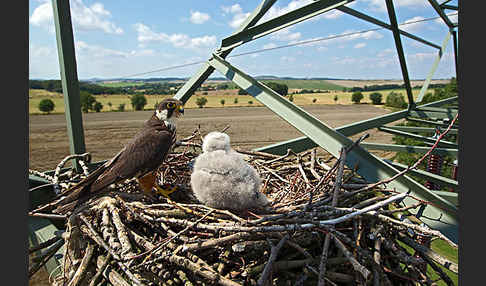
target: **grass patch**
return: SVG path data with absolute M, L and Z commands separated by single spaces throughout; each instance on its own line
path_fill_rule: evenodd
M 431 249 L 438 254 L 446 258 L 455 263 L 458 263 L 458 250 L 451 247 L 448 243 L 441 239 L 436 239 L 431 242 Z M 450 277 L 454 284 L 454 285 L 458 285 L 458 274 L 455 273 L 436 263 L 443 272 Z M 431 280 L 435 280 L 440 278 L 438 274 L 427 264 L 427 275 Z M 404 243 L 398 240 L 398 244 L 406 250 L 410 254 L 415 253 L 415 250 Z M 439 280 L 436 284 L 438 286 L 445 286 L 447 285 L 443 280 Z
M 189 100 L 186 104 L 184 108 L 199 108 L 196 104 L 196 97 L 201 96 L 207 97 L 208 101 L 204 108 L 219 107 L 223 107 L 221 104 L 221 99 L 225 100 L 224 107 L 233 107 L 256 106 L 264 106 L 257 100 L 249 95 L 237 95 L 238 89 L 227 90 L 207 91 L 207 95 L 200 91 L 196 92 Z M 293 103 L 300 106 L 308 105 L 331 104 L 354 104 L 351 100 L 351 92 L 334 91 L 326 93 L 294 94 L 294 99 Z M 65 113 L 63 94 L 44 90 L 29 89 L 29 114 L 42 114 L 38 108 L 38 104 L 42 99 L 47 98 L 52 99 L 56 107 L 52 113 Z M 103 104 L 102 112 L 116 111 L 120 104 L 125 104 L 125 111 L 133 111 L 130 99 L 131 95 L 118 94 L 113 95 L 95 95 L 96 100 Z M 156 102 L 160 102 L 165 98 L 170 97 L 170 95 L 145 95 L 147 99 L 147 104 L 144 109 L 147 110 L 153 109 Z M 369 99 L 369 94 L 373 92 L 363 92 L 364 97 L 361 101 L 362 104 L 373 104 Z M 383 95 L 383 102 L 385 102 L 386 97 L 391 90 L 386 90 L 381 92 Z M 417 98 L 419 91 L 413 89 L 414 98 Z M 405 94 L 405 89 L 393 90 Z M 337 94 L 338 101 L 333 100 Z M 253 101 L 253 104 L 249 104 L 248 101 Z M 236 97 L 238 103 L 234 103 Z M 110 109 L 108 102 L 112 104 Z

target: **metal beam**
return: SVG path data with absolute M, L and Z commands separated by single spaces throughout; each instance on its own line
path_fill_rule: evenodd
M 386 127 L 390 129 L 399 130 L 397 131 L 412 132 L 431 133 L 435 133 L 435 130 L 437 129 L 430 127 L 425 127 L 405 126 L 384 126 L 382 127 Z M 458 129 L 450 129 L 447 134 L 456 135 L 458 134 Z
M 408 110 L 411 110 L 415 105 L 411 85 L 407 68 L 406 61 L 401 41 L 400 36 L 398 25 L 394 8 L 392 0 L 385 0 L 390 21 L 395 43 L 403 77 L 408 99 L 408 103 L 409 105 Z
M 372 17 L 353 9 L 346 6 L 340 6 L 336 8 L 336 9 L 347 14 L 351 15 L 366 21 L 370 22 L 387 29 L 392 30 L 392 26 L 382 21 Z M 415 40 L 422 43 L 441 50 L 441 46 L 438 45 L 433 43 L 414 35 L 407 32 L 403 30 L 399 29 L 399 33 L 402 35 Z
M 456 81 L 457 81 L 458 75 L 458 48 L 457 35 L 457 31 L 453 30 L 450 32 L 452 33 L 453 41 L 454 61 L 455 63 Z
M 335 130 L 345 136 L 351 136 L 367 130 L 381 126 L 391 122 L 397 121 L 401 119 L 408 119 L 408 110 L 402 110 L 396 112 L 357 122 L 348 124 L 337 128 Z M 296 138 L 254 149 L 257 151 L 265 152 L 274 154 L 283 155 L 287 152 L 288 149 L 291 149 L 295 152 L 299 152 L 307 150 L 311 148 L 317 147 L 317 144 L 307 137 L 304 136 Z M 457 96 L 453 98 L 449 98 L 426 104 L 420 106 L 441 106 L 457 100 Z M 446 124 L 440 124 L 446 127 L 449 126 Z
M 236 34 L 234 34 L 222 40 L 221 49 L 223 51 L 234 48 L 247 42 L 251 41 L 300 22 L 318 15 L 333 9 L 337 7 L 355 1 L 353 0 L 321 0 L 309 4 L 282 15 L 271 19 L 265 22 L 244 30 Z
M 411 133 L 395 130 L 385 127 L 378 127 L 378 130 L 392 134 L 411 138 L 425 142 L 431 143 L 435 143 L 437 140 L 431 137 L 423 136 Z M 458 145 L 452 142 L 441 140 L 437 145 L 443 148 L 451 148 L 458 149 Z
M 416 102 L 418 103 L 422 101 L 425 94 L 427 90 L 433 76 L 444 53 L 450 38 L 451 33 L 449 31 L 444 39 L 439 51 L 432 65 L 431 69 L 428 74 L 424 84 L 423 85 L 418 95 Z
M 69 0 L 52 0 L 53 7 L 56 36 L 60 70 L 65 108 L 65 113 L 67 125 L 67 129 L 69 140 L 70 154 L 81 154 L 86 152 L 84 137 L 84 128 L 83 130 L 78 78 L 72 27 Z M 83 170 L 74 158 L 71 162 L 78 172 Z
M 419 153 L 427 153 L 430 149 L 430 147 L 415 146 L 409 145 L 384 144 L 380 143 L 371 143 L 363 142 L 359 145 L 368 150 L 372 150 L 389 151 L 396 152 Z M 440 155 L 447 155 L 452 156 L 457 158 L 458 154 L 458 150 L 450 148 L 436 148 L 430 153 Z
M 449 124 L 427 120 L 420 119 L 416 118 L 406 117 L 407 122 L 408 121 L 420 123 L 427 124 L 440 127 L 448 127 L 449 125 Z M 458 127 L 457 125 L 453 125 L 452 127 L 457 129 Z
M 458 6 L 443 4 L 442 4 L 439 6 L 443 9 L 455 10 L 458 11 Z
M 204 81 L 214 72 L 214 68 L 207 63 L 204 63 L 200 69 L 178 90 L 174 98 L 178 99 L 185 103 L 190 98 L 197 88 L 199 88 Z M 244 22 L 240 26 L 233 34 L 237 34 L 242 31 L 256 24 L 264 15 L 271 7 L 277 0 L 263 0 Z M 230 53 L 233 49 L 228 49 L 228 50 L 221 52 L 220 56 L 225 59 Z
M 433 173 L 418 169 L 412 169 L 408 171 L 409 173 L 436 183 L 444 187 L 453 188 L 451 189 L 458 190 L 459 186 L 458 181 L 447 178 Z M 405 170 L 408 166 L 403 164 L 386 160 L 386 162 L 390 164 L 396 168 L 400 170 Z
M 457 112 L 458 111 L 452 110 L 451 111 L 451 112 L 431 111 L 426 110 L 414 109 L 415 110 L 411 110 L 409 115 L 411 116 L 428 119 L 443 119 L 447 118 L 452 120 Z
M 455 26 L 450 20 L 438 3 L 434 0 L 428 0 L 428 1 L 432 6 L 448 27 L 451 29 Z
M 331 128 L 309 113 L 294 104 L 287 99 L 230 64 L 215 53 L 209 63 L 211 65 L 228 79 L 232 81 L 279 116 L 320 146 L 337 158 L 342 147 L 351 145 L 353 141 Z M 439 230 L 456 243 L 458 239 L 458 224 L 457 217 L 458 211 L 457 207 L 435 194 L 407 176 L 398 177 L 387 185 L 401 192 L 411 191 L 414 197 L 431 202 L 424 209 L 422 214 L 416 214 L 426 224 L 430 227 Z M 358 145 L 347 155 L 346 166 L 357 167 L 357 173 L 368 181 L 373 182 L 389 178 L 397 174 L 398 170 L 389 165 L 379 158 L 371 154 Z M 408 196 L 403 202 L 408 205 L 417 202 Z

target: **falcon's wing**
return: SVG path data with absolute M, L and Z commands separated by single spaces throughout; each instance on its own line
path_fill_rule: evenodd
M 163 161 L 171 147 L 172 143 L 172 133 L 166 130 L 159 130 L 152 129 L 148 130 L 144 130 L 127 145 L 118 157 L 108 169 L 100 175 L 92 185 L 89 191 L 95 192 L 111 184 L 136 176 L 140 176 L 148 172 L 156 169 Z

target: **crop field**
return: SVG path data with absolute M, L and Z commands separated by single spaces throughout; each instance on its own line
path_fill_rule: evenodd
M 186 108 L 198 108 L 196 101 L 197 97 L 202 96 L 206 97 L 208 101 L 204 107 L 235 107 L 258 106 L 264 106 L 250 95 L 238 95 L 238 90 L 233 89 L 231 90 L 220 90 L 203 92 L 199 91 L 194 94 L 186 104 Z M 293 94 L 294 103 L 300 106 L 307 105 L 337 104 L 340 105 L 354 104 L 351 100 L 352 92 L 333 91 L 324 93 Z M 29 114 L 41 114 L 38 108 L 39 102 L 45 98 L 49 98 L 54 101 L 55 107 L 53 113 L 64 113 L 64 100 L 62 94 L 43 90 L 39 90 L 29 89 Z M 129 95 L 116 94 L 114 95 L 95 95 L 96 100 L 102 103 L 103 107 L 102 112 L 113 111 L 117 111 L 120 104 L 124 104 L 125 111 L 133 111 Z M 147 99 L 146 111 L 154 108 L 155 103 L 161 101 L 170 95 L 145 95 Z M 380 92 L 383 96 L 382 102 L 385 102 L 387 95 L 392 91 L 401 93 L 406 97 L 406 91 L 402 89 L 386 90 Z M 369 97 L 370 92 L 363 92 L 364 97 L 360 102 L 371 104 Z M 414 98 L 416 99 L 420 90 L 413 89 Z M 337 95 L 337 102 L 333 99 Z M 221 104 L 221 100 L 224 100 L 224 105 Z M 294 90 L 290 89 L 289 94 Z

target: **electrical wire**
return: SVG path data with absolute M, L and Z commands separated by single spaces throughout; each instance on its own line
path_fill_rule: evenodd
M 230 58 L 259 53 L 286 48 L 314 43 L 319 42 L 362 34 L 375 31 L 387 29 L 383 27 L 378 27 L 380 28 L 376 28 L 353 32 L 330 36 L 324 37 L 308 40 L 300 41 L 293 43 L 269 48 L 265 48 L 241 53 L 238 54 L 228 55 L 227 58 Z M 170 66 L 148 71 L 144 72 L 136 73 L 118 77 L 116 78 L 127 78 L 136 77 L 153 73 L 164 71 L 172 70 L 180 68 L 185 67 L 201 64 L 207 62 L 204 60 L 202 61 L 197 61 L 179 65 Z M 441 17 L 433 17 L 407 22 L 402 23 L 397 26 L 404 26 L 438 19 Z M 458 14 L 458 12 L 447 14 L 445 15 L 449 16 L 453 16 Z

